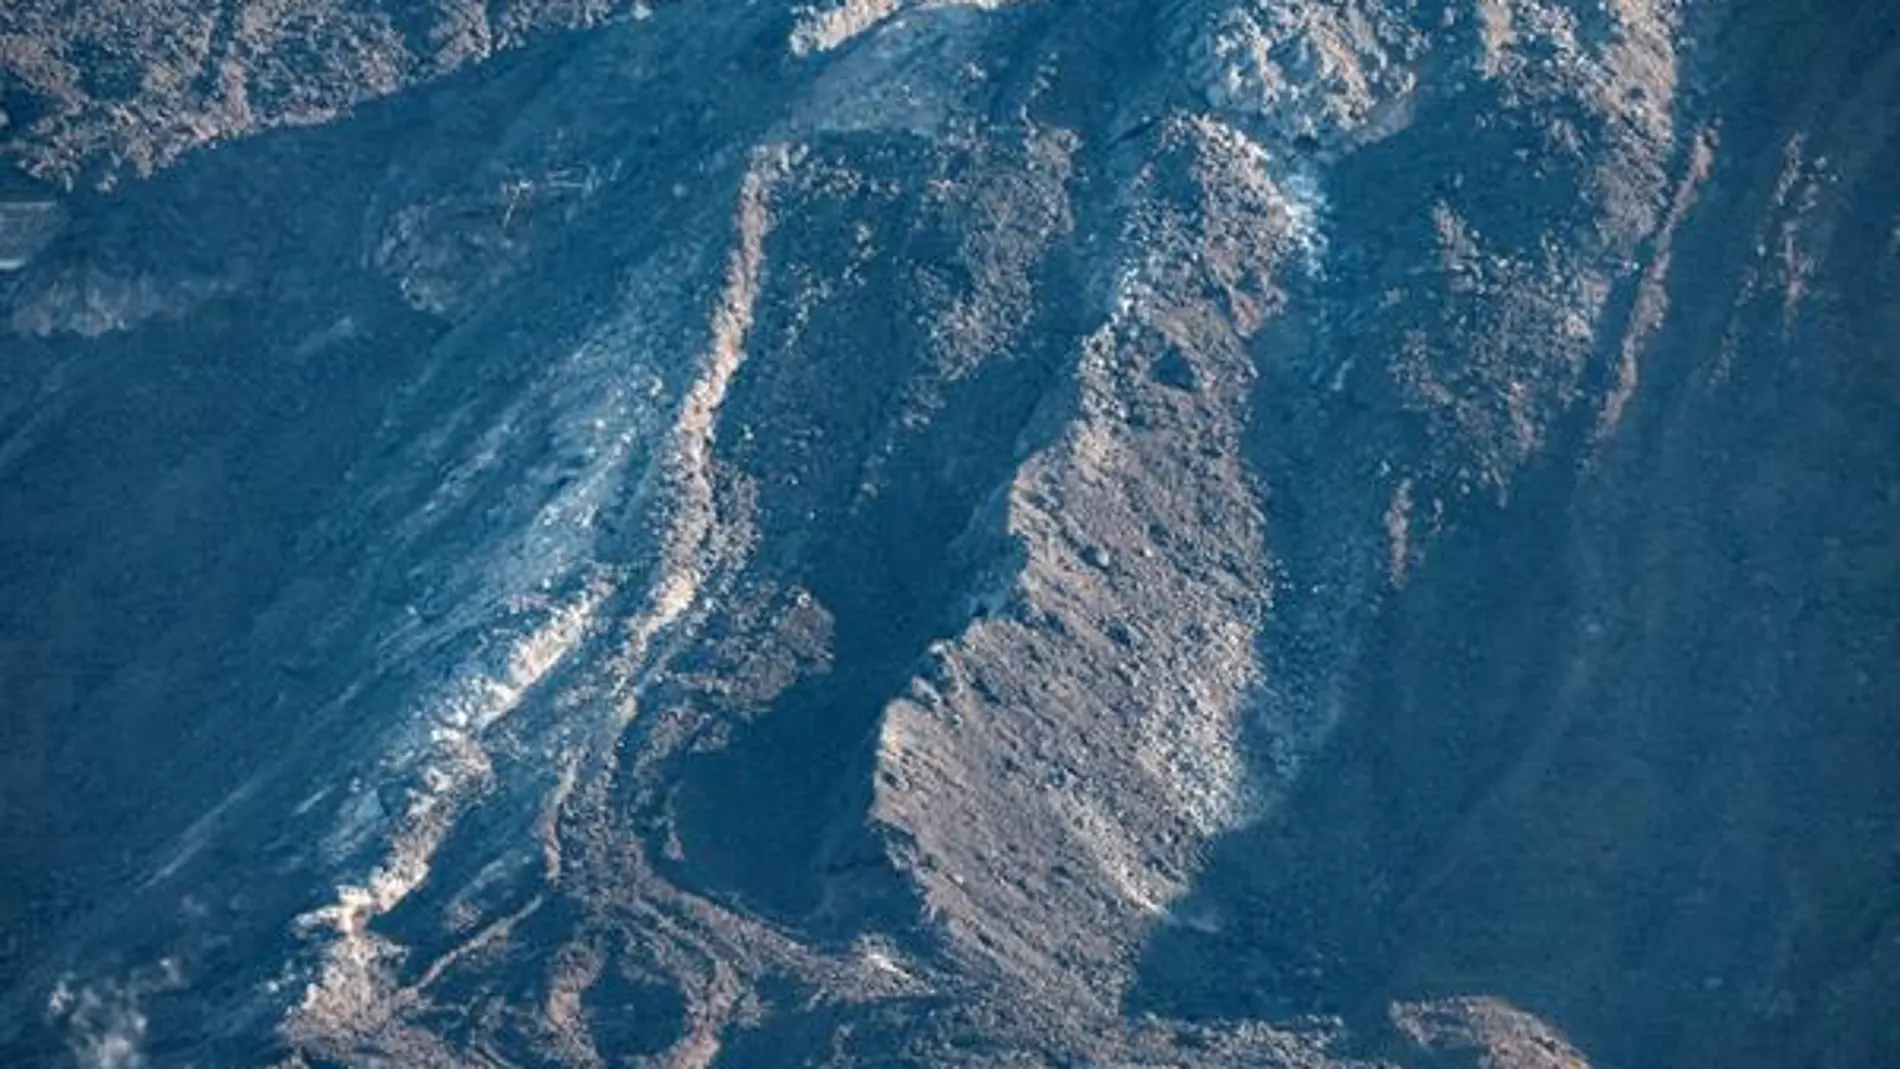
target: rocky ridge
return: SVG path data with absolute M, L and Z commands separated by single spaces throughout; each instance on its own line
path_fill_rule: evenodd
M 205 12 L 144 5 L 78 18 L 56 2 L 24 5 L 0 31 L 7 155 L 63 193 L 70 224 L 0 287 L 7 325 L 0 472 L 9 499 L 0 676 L 9 713 L 0 867 L 30 875 L 0 893 L 0 1048 L 9 1064 L 546 1065 L 1473 1065 L 1874 1064 L 1895 1041 L 1879 1000 L 1894 984 L 1892 739 L 1881 703 L 1894 658 L 1891 282 L 1900 265 L 1888 131 L 1896 20 L 1873 3 L 1780 22 L 1737 5 L 1534 0 L 1248 3 L 533 6 L 231 4 Z

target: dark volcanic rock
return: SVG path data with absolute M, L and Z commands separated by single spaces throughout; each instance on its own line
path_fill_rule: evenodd
M 1900 368 L 1899 12 L 1853 0 L 1782 11 L 1718 0 L 1258 0 L 1020 4 L 841 0 L 833 6 L 318 2 L 88 5 L 29 0 L 0 13 L 0 262 L 0 997 L 0 1062 L 9 1066 L 680 1065 L 1884 1066 L 1900 1046 L 1900 733 L 1892 718 L 1900 655 Z

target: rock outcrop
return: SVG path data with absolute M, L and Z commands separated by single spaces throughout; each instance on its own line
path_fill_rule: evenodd
M 0 977 L 0 1061 L 8 1065 L 513 1065 L 1878 1066 L 1900 1040 L 1886 1002 L 1900 986 L 1899 809 L 1890 694 L 1900 662 L 1897 372 L 1899 16 L 1871 0 L 1779 13 L 1740 3 L 1550 0 L 735 4 L 273 2 L 72 4 L 29 0 L 0 17 L 0 153 L 61 195 L 0 211 Z

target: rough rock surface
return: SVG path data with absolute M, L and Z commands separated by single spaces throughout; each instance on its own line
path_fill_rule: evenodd
M 20 0 L 0 12 L 0 146 L 22 201 L 58 197 L 61 220 L 0 283 L 0 1060 L 18 1066 L 1581 1066 L 1880 1066 L 1900 1047 L 1900 732 L 1900 364 L 1900 12 L 1877 0 L 1782 6 L 1708 0 L 1269 0 L 749 3 Z

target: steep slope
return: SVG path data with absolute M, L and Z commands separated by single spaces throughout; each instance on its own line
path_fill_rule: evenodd
M 10 155 L 63 193 L 64 230 L 1 283 L 0 704 L 0 1059 L 11 1065 L 1678 1065 L 1878 1065 L 1899 1042 L 1882 1000 L 1899 986 L 1895 747 L 1895 386 L 1900 16 L 1848 0 L 1791 13 L 1661 1 L 844 3 L 826 8 L 228 4 L 210 13 L 128 5 L 111 24 L 28 3 L 1 34 Z

